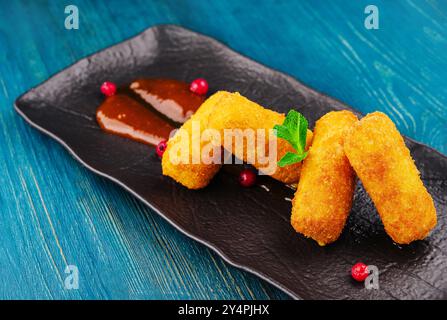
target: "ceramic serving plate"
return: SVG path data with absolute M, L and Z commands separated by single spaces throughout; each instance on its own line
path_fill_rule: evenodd
M 241 188 L 236 181 L 238 167 L 228 167 L 221 171 L 207 188 L 199 191 L 188 190 L 167 177 L 162 176 L 160 162 L 149 146 L 103 132 L 96 123 L 94 112 L 104 99 L 98 89 L 103 81 L 108 80 L 123 85 L 139 77 L 158 78 L 171 78 L 188 81 L 200 76 L 208 80 L 211 93 L 218 90 L 236 91 L 266 107 L 282 112 L 294 107 L 308 118 L 311 128 L 319 117 L 332 110 L 351 109 L 343 103 L 311 89 L 291 77 L 270 69 L 235 52 L 213 39 L 176 26 L 164 25 L 151 28 L 131 39 L 84 58 L 18 98 L 15 104 L 16 110 L 32 126 L 49 135 L 63 145 L 78 161 L 94 172 L 118 184 L 134 195 L 185 234 L 214 250 L 227 262 L 257 275 L 298 299 L 332 298 L 337 299 L 386 299 L 447 298 L 447 158 L 435 150 L 406 138 L 406 140 L 424 182 L 434 199 L 438 215 L 438 225 L 428 238 L 403 247 L 395 245 L 385 232 L 372 202 L 359 183 L 356 190 L 353 208 L 340 240 L 324 248 L 297 234 L 290 225 L 291 200 L 294 191 L 268 177 L 261 178 L 260 184 L 265 187 Z M 368 290 L 351 279 L 349 271 L 352 265 L 360 260 L 379 268 L 379 290 Z

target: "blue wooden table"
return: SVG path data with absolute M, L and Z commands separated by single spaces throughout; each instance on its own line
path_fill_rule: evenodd
M 343 101 L 365 113 L 378 109 L 390 115 L 402 133 L 447 153 L 447 0 L 343 1 L 142 1 L 90 1 L 0 0 L 0 213 L 0 298 L 78 299 L 109 298 L 195 299 L 200 298 L 223 299 L 251 299 L 288 298 L 282 292 L 251 275 L 228 265 L 214 253 L 181 234 L 162 219 L 114 184 L 89 172 L 75 161 L 59 144 L 28 126 L 13 110 L 13 102 L 17 96 L 78 59 L 129 37 L 155 24 L 173 23 L 213 36 L 236 50 L 265 64 L 295 76 L 311 86 Z M 64 9 L 67 4 L 77 5 L 80 16 L 80 30 L 66 30 Z M 364 27 L 365 7 L 372 2 L 379 8 L 379 30 L 369 30 Z M 79 272 L 79 289 L 65 289 L 66 265 L 75 265 Z

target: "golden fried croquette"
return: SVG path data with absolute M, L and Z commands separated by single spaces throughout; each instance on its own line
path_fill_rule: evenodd
M 261 171 L 267 167 L 266 163 L 260 163 L 258 155 L 264 155 L 269 159 L 269 144 L 270 140 L 269 129 L 273 129 L 275 125 L 283 123 L 286 115 L 267 109 L 237 93 L 221 92 L 225 97 L 219 100 L 209 117 L 209 127 L 221 131 L 221 145 L 239 158 L 251 164 Z M 296 183 L 299 179 L 301 163 L 298 163 L 281 168 L 277 167 L 273 174 L 266 172 L 275 179 L 287 183 Z M 282 139 L 277 139 L 277 155 L 275 163 L 283 157 L 288 152 L 295 152 L 292 146 L 286 141 Z M 247 143 L 234 143 L 239 140 L 248 141 L 246 131 L 256 132 L 258 130 L 264 130 L 265 139 L 263 144 L 259 142 L 255 133 L 252 147 L 248 147 Z M 225 147 L 224 138 L 224 129 L 239 129 L 233 131 L 234 137 L 231 144 Z M 308 149 L 312 139 L 312 132 L 308 129 L 306 143 Z M 253 161 L 250 161 L 250 150 Z
M 186 121 L 173 137 L 168 140 L 167 147 L 163 155 L 162 162 L 162 171 L 164 175 L 169 176 L 182 185 L 190 189 L 199 189 L 208 185 L 211 180 L 221 167 L 220 163 L 204 163 L 200 160 L 197 164 L 192 161 L 193 154 L 192 150 L 193 146 L 198 144 L 202 147 L 209 142 L 201 140 L 201 135 L 207 127 L 208 119 L 209 115 L 215 107 L 219 100 L 226 95 L 222 92 L 218 92 L 207 99 L 190 119 Z M 186 162 L 181 162 L 176 151 L 182 148 L 187 148 L 189 157 Z M 200 126 L 200 131 L 198 135 L 192 134 L 193 128 L 193 123 Z M 186 132 L 186 136 L 182 134 Z
M 193 145 L 199 144 L 201 149 L 211 141 L 218 146 L 224 145 L 225 129 L 231 130 L 233 136 L 228 150 L 243 160 L 252 164 L 258 169 L 262 170 L 268 167 L 270 136 L 269 129 L 273 129 L 276 124 L 282 124 L 285 119 L 284 115 L 262 107 L 237 93 L 232 93 L 220 91 L 206 100 L 198 110 L 180 129 L 168 142 L 162 161 L 163 174 L 171 177 L 178 182 L 191 189 L 200 189 L 207 185 L 220 168 L 220 164 L 210 163 L 203 163 L 200 158 L 198 163 L 192 163 Z M 294 152 L 293 148 L 287 141 L 275 138 L 277 145 L 277 157 L 273 160 L 276 170 L 270 175 L 274 178 L 285 183 L 296 183 L 299 179 L 301 163 L 297 163 L 283 168 L 276 167 L 276 162 L 289 151 Z M 200 125 L 200 134 L 214 129 L 220 135 L 216 138 L 211 135 L 209 139 L 201 140 L 200 135 L 192 135 L 194 125 Z M 182 162 L 172 160 L 178 160 L 177 150 L 182 148 L 189 149 L 189 161 Z M 257 130 L 263 131 L 265 138 L 264 143 L 258 143 Z M 247 130 L 253 134 L 252 144 L 247 144 L 246 134 Z M 312 132 L 308 130 L 306 142 L 307 148 L 312 140 Z M 185 138 L 180 132 L 186 132 L 189 138 Z M 264 156 L 261 162 L 259 154 Z
M 343 150 L 343 140 L 347 131 L 358 119 L 352 112 L 346 111 L 328 112 L 317 121 L 315 126 L 312 145 L 302 167 L 300 180 L 293 201 L 291 224 L 296 231 L 317 241 L 319 245 L 323 246 L 337 240 L 341 233 L 351 209 L 355 183 L 355 174 Z
M 378 112 L 369 114 L 352 127 L 345 139 L 344 148 L 347 156 L 351 164 L 374 203 L 381 218 L 387 234 L 398 244 L 408 244 L 415 240 L 424 239 L 434 227 L 437 222 L 436 212 L 432 198 L 424 186 L 409 151 L 394 124 L 385 114 Z

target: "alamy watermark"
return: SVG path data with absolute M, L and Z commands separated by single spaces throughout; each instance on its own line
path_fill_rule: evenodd
M 366 29 L 370 30 L 374 29 L 375 30 L 379 29 L 379 10 L 377 6 L 373 5 L 369 5 L 365 7 L 364 13 L 367 14 L 367 15 L 364 21 L 364 25 Z
M 78 30 L 79 28 L 79 10 L 77 6 L 75 5 L 67 5 L 65 8 L 64 12 L 66 15 L 64 23 L 65 29 L 70 30 Z
M 64 281 L 64 288 L 67 290 L 75 290 L 79 289 L 79 271 L 77 266 L 75 265 L 67 265 L 64 271 L 67 275 Z
M 175 165 L 182 164 L 229 164 L 233 163 L 240 164 L 244 161 L 250 164 L 256 164 L 256 167 L 260 170 L 260 174 L 269 175 L 273 174 L 277 168 L 277 141 L 276 130 L 272 129 L 240 129 L 236 128 L 220 130 L 209 128 L 202 130 L 200 121 L 193 121 L 191 123 L 191 131 L 181 128 L 175 131 L 175 142 L 169 150 L 169 159 L 171 163 Z M 235 157 L 231 157 L 233 153 Z
M 379 270 L 377 266 L 373 265 L 368 265 L 367 268 L 368 274 L 369 274 L 367 278 L 365 279 L 364 284 L 365 288 L 369 290 L 375 289 L 373 290 L 379 290 Z

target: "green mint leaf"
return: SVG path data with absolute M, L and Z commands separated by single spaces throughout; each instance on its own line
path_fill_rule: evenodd
M 300 114 L 299 115 L 298 135 L 300 137 L 298 138 L 299 144 L 299 153 L 303 153 L 305 149 L 306 145 L 307 131 L 308 126 L 308 122 L 306 118 Z
M 282 138 L 289 142 L 294 148 L 299 153 L 303 153 L 305 149 L 308 123 L 305 117 L 298 112 L 294 110 L 290 110 L 287 115 L 282 126 L 287 128 L 289 132 L 290 136 Z
M 299 154 L 288 152 L 278 161 L 278 166 L 281 167 L 282 167 L 293 164 L 299 162 L 300 162 L 307 156 L 307 152 L 302 153 L 304 154 Z
M 300 151 L 299 136 L 298 131 L 299 133 L 299 128 L 300 122 L 299 118 L 300 114 L 294 110 L 290 110 L 287 115 L 284 121 L 283 126 L 285 126 L 288 130 L 290 134 L 290 138 L 284 140 L 286 140 L 292 145 L 295 150 Z
M 288 112 L 288 113 L 284 121 L 283 126 L 287 127 L 291 132 L 297 131 L 297 129 L 299 125 L 299 118 L 301 115 L 296 111 L 292 109 Z
M 287 141 L 291 141 L 292 140 L 292 136 L 289 130 L 286 126 L 282 125 L 275 125 L 274 128 L 276 130 L 275 133 L 277 137 L 283 139 Z
M 292 153 L 290 152 L 283 156 L 283 157 L 278 163 L 279 167 L 283 167 L 287 165 L 302 161 L 307 155 L 305 151 L 307 134 L 308 122 L 306 118 L 298 112 L 294 110 L 290 110 L 287 115 L 282 125 L 275 125 L 274 128 L 276 132 L 277 137 L 285 140 L 291 144 L 296 151 L 296 153 Z

